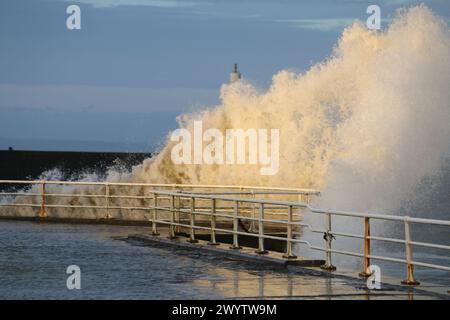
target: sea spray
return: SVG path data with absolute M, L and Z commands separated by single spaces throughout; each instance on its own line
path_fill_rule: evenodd
M 264 176 L 259 175 L 260 166 L 248 164 L 222 165 L 185 165 L 172 163 L 171 154 L 174 143 L 169 140 L 156 157 L 146 160 L 129 173 L 110 171 L 107 177 L 108 181 L 158 183 L 222 184 L 313 188 L 322 190 L 322 196 L 314 205 L 331 208 L 394 213 L 400 204 L 424 177 L 438 173 L 443 159 L 449 155 L 450 139 L 450 43 L 448 26 L 424 5 L 400 11 L 390 26 L 383 32 L 367 30 L 361 22 L 356 22 L 344 31 L 332 54 L 326 61 L 317 64 L 302 75 L 284 69 L 274 76 L 269 90 L 260 90 L 244 80 L 221 87 L 221 105 L 192 114 L 187 114 L 179 117 L 180 128 L 192 130 L 194 121 L 202 121 L 204 129 L 215 128 L 224 132 L 228 129 L 257 129 L 280 128 L 279 148 L 280 156 L 279 170 L 276 175 Z M 80 205 L 102 205 L 104 199 L 74 197 L 57 200 L 61 203 Z M 69 187 L 66 192 L 91 194 L 100 192 L 97 187 Z M 80 214 L 97 217 L 103 215 L 93 209 Z M 139 195 L 143 190 L 129 189 L 128 194 Z M 346 223 L 349 229 L 355 226 Z
M 180 127 L 192 129 L 193 120 L 201 120 L 205 128 L 217 128 L 224 131 L 228 128 L 280 128 L 280 168 L 276 175 L 264 177 L 258 174 L 259 167 L 244 165 L 174 165 L 169 157 L 173 143 L 168 143 L 157 157 L 147 160 L 133 171 L 130 181 L 180 183 L 233 184 L 314 188 L 323 190 L 323 195 L 318 204 L 335 208 L 355 210 L 393 210 L 424 177 L 437 172 L 450 149 L 450 41 L 448 26 L 425 6 L 421 5 L 407 10 L 401 10 L 390 26 L 384 32 L 368 31 L 360 21 L 346 29 L 329 59 L 314 66 L 304 74 L 282 71 L 275 75 L 269 89 L 262 92 L 248 83 L 239 82 L 223 86 L 221 96 L 222 104 L 214 108 L 180 117 Z

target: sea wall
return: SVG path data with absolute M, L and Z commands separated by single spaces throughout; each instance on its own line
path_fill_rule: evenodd
M 68 180 L 71 176 L 86 172 L 94 172 L 100 175 L 104 174 L 109 167 L 116 165 L 128 170 L 133 166 L 142 163 L 143 160 L 152 156 L 152 153 L 120 153 L 98 152 L 70 152 L 38 151 L 25 151 L 8 150 L 4 151 L 0 151 L 0 180 L 19 180 L 38 179 L 43 172 L 54 169 L 59 169 L 63 178 Z

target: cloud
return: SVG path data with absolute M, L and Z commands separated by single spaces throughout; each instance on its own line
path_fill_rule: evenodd
M 77 2 L 81 4 L 86 4 L 91 5 L 96 8 L 101 8 L 123 6 L 145 6 L 165 8 L 169 8 L 190 7 L 195 6 L 200 3 L 192 1 L 168 0 L 62 0 L 68 2 Z
M 31 108 L 54 110 L 81 110 L 139 112 L 170 111 L 181 111 L 192 110 L 199 106 L 218 104 L 219 90 L 199 88 L 137 88 L 109 87 L 74 85 L 16 85 L 0 84 L 0 109 L 14 110 L 18 111 Z
M 370 3 L 369 1 L 365 0 L 335 0 L 334 2 L 337 4 L 343 4 L 341 3 L 349 4 L 353 4 L 351 3 L 358 4 L 367 4 L 367 6 L 371 4 L 373 4 L 381 6 L 385 6 L 406 5 L 412 5 L 423 2 L 428 0 L 378 0 L 374 3 Z M 439 2 L 439 0 L 435 0 L 433 1 Z M 444 2 L 448 0 L 440 0 Z
M 324 31 L 329 31 L 340 30 L 352 24 L 357 19 L 351 18 L 323 18 L 321 19 L 283 19 L 275 20 L 275 22 L 282 23 L 286 23 L 298 28 L 303 29 L 315 30 Z
M 323 18 L 321 19 L 302 19 L 280 20 L 275 20 L 275 22 L 290 24 L 291 26 L 302 29 L 315 30 L 326 32 L 335 31 L 341 31 L 345 28 L 352 25 L 354 22 L 359 21 L 365 24 L 365 21 L 360 19 L 354 18 L 339 18 L 335 19 L 329 18 Z M 383 28 L 394 20 L 391 18 L 387 18 L 385 19 L 381 19 L 382 27 Z

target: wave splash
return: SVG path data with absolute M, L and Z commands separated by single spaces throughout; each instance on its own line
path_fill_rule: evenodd
M 450 153 L 450 34 L 447 24 L 435 15 L 425 5 L 399 10 L 395 19 L 384 32 L 369 31 L 361 22 L 356 22 L 344 31 L 331 56 L 325 61 L 315 65 L 303 75 L 286 70 L 275 74 L 270 89 L 263 91 L 244 81 L 221 87 L 221 105 L 200 112 L 179 117 L 180 127 L 192 130 L 192 121 L 201 120 L 205 128 L 216 128 L 224 132 L 228 128 L 280 128 L 280 166 L 278 174 L 271 176 L 261 176 L 257 165 L 174 165 L 169 157 L 174 143 L 168 142 L 157 157 L 145 161 L 128 175 L 109 178 L 140 182 L 222 184 L 315 188 L 323 190 L 322 204 L 345 209 L 360 210 L 390 209 L 411 193 L 424 177 L 439 174 L 443 161 Z

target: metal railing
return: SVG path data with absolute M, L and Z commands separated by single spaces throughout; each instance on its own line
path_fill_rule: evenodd
M 165 225 L 169 230 L 169 236 L 174 239 L 182 228 L 188 231 L 190 243 L 198 241 L 196 233 L 201 231 L 209 234 L 211 245 L 217 245 L 216 234 L 220 233 L 232 235 L 232 249 L 240 249 L 239 236 L 250 236 L 258 239 L 257 254 L 266 254 L 264 239 L 278 240 L 286 243 L 284 259 L 296 259 L 293 250 L 293 244 L 303 244 L 313 250 L 324 252 L 325 263 L 322 268 L 331 271 L 337 269 L 332 263 L 332 254 L 336 254 L 361 258 L 363 262 L 363 269 L 359 276 L 367 277 L 371 275 L 369 268 L 371 259 L 404 264 L 406 268 L 406 278 L 402 283 L 408 285 L 420 285 L 414 277 L 414 266 L 450 271 L 450 267 L 441 265 L 413 260 L 413 248 L 417 247 L 450 250 L 450 245 L 414 241 L 411 236 L 410 224 L 417 224 L 450 227 L 450 221 L 397 216 L 321 209 L 313 207 L 309 202 L 312 196 L 318 196 L 319 192 L 307 189 L 201 185 L 154 184 L 97 182 L 39 181 L 22 181 L 0 180 L 0 185 L 25 185 L 40 186 L 39 191 L 27 190 L 0 192 L 0 196 L 14 197 L 8 201 L 0 202 L 0 207 L 39 208 L 37 216 L 44 219 L 48 216 L 48 210 L 81 209 L 92 209 L 105 212 L 104 219 L 112 219 L 112 211 L 143 211 L 151 225 L 152 235 L 159 235 L 158 227 Z M 401 222 L 404 229 L 404 238 L 394 238 L 372 235 L 370 231 L 371 221 Z M 371 245 L 375 241 L 404 245 L 404 259 L 371 254 Z M 333 228 L 333 220 L 336 216 L 362 220 L 364 234 L 341 232 Z M 336 236 L 360 240 L 363 244 L 363 252 L 337 249 L 332 248 L 332 241 Z M 94 190 L 75 189 L 68 193 L 47 192 L 47 186 L 61 185 L 79 187 L 102 187 Z M 311 232 L 323 235 L 324 246 L 316 245 L 301 237 L 304 227 Z M 323 227 L 315 227 L 303 221 L 306 214 L 322 215 L 324 219 Z M 298 197 L 298 201 L 282 201 L 255 197 L 269 195 Z M 87 198 L 91 201 L 100 200 L 101 203 L 89 204 L 74 204 L 61 199 Z M 251 223 L 254 229 L 239 230 L 243 220 Z M 60 197 L 60 203 L 49 203 L 48 200 Z M 125 205 L 116 202 L 121 200 L 133 201 Z M 126 187 L 125 194 L 118 192 L 117 188 Z M 272 232 L 282 230 L 282 235 Z M 140 193 L 134 195 L 137 187 Z M 23 201 L 32 198 L 31 202 Z M 222 192 L 216 190 L 226 189 Z M 235 189 L 240 191 L 228 191 Z

